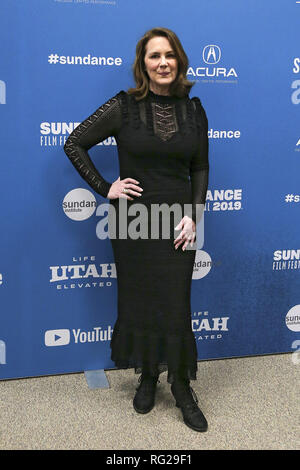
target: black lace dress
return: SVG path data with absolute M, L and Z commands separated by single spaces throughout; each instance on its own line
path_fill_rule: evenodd
M 199 207 L 205 203 L 208 181 L 209 164 L 208 159 L 208 125 L 206 113 L 198 97 L 193 98 L 157 95 L 150 91 L 145 99 L 137 101 L 133 95 L 121 91 L 98 108 L 71 133 L 64 146 L 65 152 L 76 169 L 94 191 L 106 198 L 112 183 L 105 180 L 89 158 L 88 149 L 112 135 L 116 138 L 121 180 L 128 177 L 136 179 L 143 190 L 141 197 L 133 196 L 133 201 L 122 198 L 109 199 L 110 207 L 116 211 L 115 230 L 109 231 L 116 265 L 118 288 L 118 314 L 111 340 L 111 357 L 117 368 L 134 368 L 136 373 L 140 373 L 143 367 L 147 367 L 153 375 L 168 370 L 167 382 L 172 383 L 178 375 L 196 381 L 197 363 L 197 347 L 191 324 L 191 309 L 190 300 L 192 276 L 196 249 L 182 250 L 182 244 L 176 251 L 173 243 L 180 231 L 173 230 L 184 215 L 190 215 L 195 221 Z M 148 220 L 142 219 L 143 229 L 148 229 L 148 237 L 132 238 L 119 236 L 119 212 L 125 204 L 129 215 L 131 206 L 141 204 L 148 209 Z M 151 206 L 165 204 L 171 206 L 175 203 L 180 205 L 182 212 L 179 219 L 172 215 L 168 218 L 170 230 L 168 238 L 161 232 L 166 216 L 162 211 L 159 220 L 158 236 L 151 238 Z M 127 227 L 141 212 L 132 212 L 126 219 Z M 192 212 L 187 212 L 185 204 L 192 205 Z

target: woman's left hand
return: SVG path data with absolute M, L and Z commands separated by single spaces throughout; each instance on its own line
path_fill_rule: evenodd
M 191 247 L 192 247 L 195 240 L 196 234 L 196 225 L 194 221 L 189 217 L 188 216 L 184 216 L 180 222 L 175 228 L 175 230 L 179 230 L 182 229 L 180 233 L 176 239 L 174 241 L 175 249 L 176 249 L 181 245 L 183 244 L 182 248 L 183 252 L 190 241 Z

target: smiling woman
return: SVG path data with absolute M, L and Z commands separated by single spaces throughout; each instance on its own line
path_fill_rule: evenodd
M 176 78 L 178 69 L 177 58 L 167 38 L 163 37 L 154 37 L 148 41 L 144 60 L 145 66 L 145 70 L 148 74 L 149 80 L 149 87 L 152 92 L 163 95 L 169 95 L 169 86 Z
M 150 90 L 160 95 L 173 95 L 178 97 L 182 97 L 186 96 L 194 84 L 186 78 L 188 66 L 188 58 L 176 34 L 172 31 L 166 28 L 153 28 L 145 33 L 136 46 L 136 56 L 133 66 L 133 70 L 136 86 L 128 90 L 128 94 L 133 94 L 137 100 L 145 98 Z
M 110 200 L 109 216 L 114 212 L 116 216 L 115 236 L 110 236 L 116 266 L 118 291 L 118 313 L 111 339 L 111 359 L 118 368 L 134 368 L 136 373 L 141 373 L 139 386 L 133 400 L 134 409 L 139 413 L 149 413 L 155 404 L 155 394 L 159 373 L 168 371 L 167 381 L 171 384 L 171 390 L 183 414 L 185 423 L 197 431 L 207 431 L 207 422 L 194 400 L 195 393 L 189 384 L 190 380 L 196 380 L 197 364 L 197 346 L 191 323 L 190 291 L 195 258 L 196 225 L 202 216 L 208 184 L 208 124 L 205 111 L 198 97 L 190 98 L 189 92 L 193 84 L 186 78 L 188 59 L 176 34 L 165 28 L 155 28 L 145 33 L 137 45 L 134 66 L 135 87 L 126 92 L 122 90 L 97 109 L 71 133 L 64 147 L 66 153 L 77 170 L 96 192 Z M 111 184 L 103 178 L 89 157 L 87 150 L 109 136 L 115 136 L 118 148 L 120 176 Z M 124 237 L 132 223 L 132 210 L 138 199 L 149 216 L 141 222 L 148 235 L 154 227 L 158 228 L 158 237 Z M 157 225 L 153 208 L 158 206 L 169 208 L 162 216 L 162 224 Z M 180 217 L 169 216 L 175 204 L 180 210 Z M 128 217 L 120 217 L 124 204 L 128 205 Z M 163 236 L 167 222 L 169 237 Z M 186 209 L 187 205 L 192 209 L 189 213 Z

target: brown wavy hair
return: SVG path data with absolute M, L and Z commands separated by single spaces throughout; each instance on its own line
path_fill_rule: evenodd
M 166 37 L 173 49 L 178 63 L 178 71 L 176 79 L 170 84 L 169 92 L 171 96 L 183 97 L 188 95 L 192 87 L 195 83 L 188 80 L 186 77 L 188 66 L 188 58 L 178 37 L 174 32 L 167 28 L 159 27 L 148 30 L 138 42 L 136 48 L 136 54 L 133 66 L 133 73 L 136 85 L 135 87 L 128 89 L 128 94 L 131 94 L 135 96 L 136 100 L 140 100 L 147 96 L 149 89 L 149 78 L 145 68 L 144 58 L 148 41 L 154 37 Z

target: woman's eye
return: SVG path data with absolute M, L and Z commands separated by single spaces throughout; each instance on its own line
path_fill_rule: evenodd
M 151 58 L 158 58 L 160 57 L 159 54 L 154 54 L 149 57 Z M 167 57 L 175 58 L 175 54 L 173 53 L 169 53 L 171 54 L 167 54 Z

